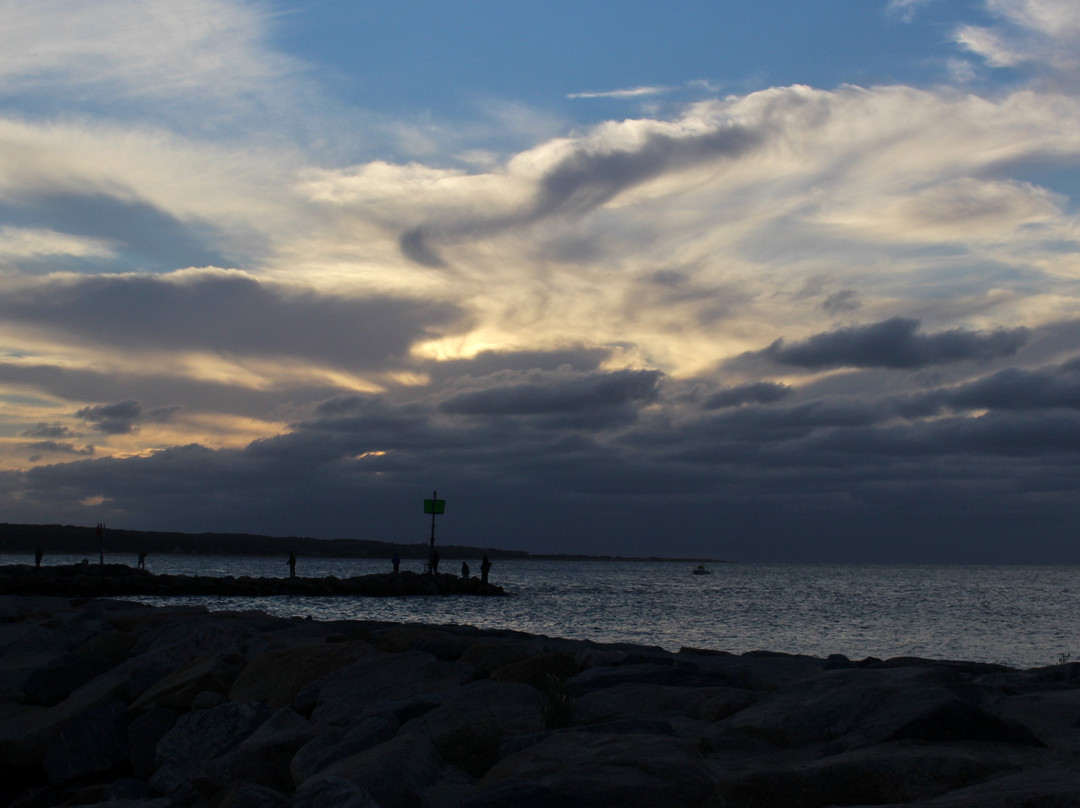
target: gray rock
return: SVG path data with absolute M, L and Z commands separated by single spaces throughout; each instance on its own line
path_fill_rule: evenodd
M 461 660 L 472 665 L 477 677 L 487 677 L 496 669 L 543 653 L 543 645 L 535 639 L 497 638 L 482 638 L 474 641 L 461 655 Z
M 216 708 L 184 714 L 157 745 L 157 769 L 150 782 L 161 792 L 175 799 L 187 799 L 201 781 L 220 786 L 220 779 L 211 767 L 216 759 L 230 751 L 253 733 L 271 714 L 270 708 L 263 704 L 229 702 Z
M 721 782 L 717 794 L 726 808 L 764 808 L 768 806 L 783 806 L 787 808 L 823 808 L 836 805 L 907 803 L 940 795 L 1010 771 L 1014 766 L 1002 760 L 953 749 L 885 745 L 827 758 L 802 767 L 760 771 L 728 778 Z
M 367 656 L 327 677 L 320 690 L 316 707 L 312 713 L 313 722 L 325 725 L 348 726 L 364 716 L 365 711 L 387 700 L 404 700 L 423 694 L 449 691 L 471 680 L 474 674 L 471 665 L 461 662 L 441 662 L 428 653 L 410 651 L 396 654 L 379 652 Z
M 208 691 L 223 695 L 227 693 L 240 670 L 242 659 L 234 652 L 214 652 L 198 659 L 159 680 L 136 699 L 132 705 L 132 710 L 138 712 L 156 707 L 162 707 L 186 710 L 191 708 L 193 700 L 200 694 Z
M 899 740 L 914 739 L 928 741 L 975 741 L 996 742 L 1045 748 L 1046 744 L 1035 737 L 1027 728 L 1015 721 L 1006 721 L 990 714 L 976 705 L 960 699 L 952 699 L 929 710 L 898 727 L 885 740 Z
M 544 725 L 544 699 L 534 688 L 523 684 L 479 681 L 456 690 L 439 706 L 427 714 L 404 725 L 401 732 L 421 733 L 432 741 L 442 762 L 458 767 L 475 777 L 483 775 L 498 758 L 500 742 L 505 738 L 542 729 Z
M 220 692 L 207 690 L 200 692 L 192 698 L 190 705 L 190 710 L 198 710 L 211 709 L 227 702 L 228 698 Z
M 285 795 L 271 788 L 261 785 L 245 782 L 236 782 L 220 799 L 217 803 L 217 808 L 287 808 L 290 804 L 290 799 Z
M 332 764 L 370 749 L 391 739 L 398 729 L 398 721 L 391 716 L 379 715 L 362 719 L 347 729 L 331 729 L 320 734 L 301 747 L 291 759 L 289 766 L 293 783 L 297 785 L 309 779 Z
M 236 679 L 229 694 L 230 698 L 237 701 L 263 701 L 275 708 L 293 705 L 301 689 L 355 662 L 363 657 L 378 652 L 366 643 L 355 641 L 347 643 L 321 644 L 271 650 L 252 659 L 244 668 Z
M 75 690 L 115 666 L 124 659 L 133 641 L 128 633 L 116 631 L 104 631 L 93 637 L 78 650 L 54 660 L 45 666 L 36 670 L 27 677 L 22 688 L 28 702 L 48 706 L 60 702 Z
M 575 723 L 587 723 L 625 718 L 638 718 L 669 714 L 686 715 L 694 719 L 716 720 L 736 712 L 754 701 L 757 697 L 749 691 L 726 687 L 678 687 L 667 685 L 655 685 L 632 682 L 624 682 L 612 687 L 587 692 L 576 699 L 573 716 Z
M 157 755 L 160 762 L 180 766 L 189 766 L 218 756 L 230 750 L 253 733 L 271 714 L 270 708 L 263 704 L 229 702 L 213 709 L 188 713 L 182 716 L 172 730 L 164 736 L 158 744 Z
M 332 776 L 312 782 L 297 790 L 293 797 L 292 808 L 380 808 L 373 798 L 359 786 L 341 777 Z
M 905 672 L 842 669 L 829 671 L 764 696 L 723 722 L 723 728 L 765 740 L 776 746 L 787 748 L 834 742 L 843 737 L 846 746 L 860 746 L 883 741 L 915 716 L 932 710 L 955 699 L 951 691 L 943 687 L 921 685 Z
M 179 710 L 164 708 L 156 708 L 134 717 L 130 722 L 127 729 L 130 753 L 130 763 L 134 777 L 146 780 L 152 776 L 157 765 L 157 746 L 160 741 L 175 725 L 183 713 Z
M 516 788 L 524 783 L 539 787 L 550 794 L 573 795 L 570 805 L 699 806 L 715 791 L 716 780 L 698 749 L 687 741 L 665 736 L 633 734 L 610 735 L 590 732 L 569 731 L 550 736 L 545 740 L 497 763 L 480 781 L 480 793 L 472 802 L 480 805 L 487 792 L 498 794 L 500 789 Z
M 45 750 L 41 761 L 53 785 L 61 785 L 86 775 L 107 772 L 128 761 L 128 736 L 122 720 L 126 705 L 119 701 L 112 701 L 91 707 L 66 721 L 56 736 Z
M 8 705 L 0 711 L 0 766 L 8 766 L 17 769 L 37 766 L 47 748 L 71 720 L 85 712 L 115 701 L 125 701 L 130 687 L 131 670 L 125 663 L 97 677 L 75 691 L 60 703 L 47 708 L 33 707 L 26 705 Z
M 901 804 L 906 808 L 1080 808 L 1080 774 L 1075 767 L 1061 768 L 1050 768 L 1041 767 L 1032 771 L 992 778 L 983 783 L 959 789 L 934 798 Z M 890 806 L 877 806 L 877 808 L 900 808 L 900 804 L 895 803 Z M 852 808 L 868 808 L 868 806 L 856 806 Z
M 414 733 L 400 733 L 391 740 L 359 754 L 337 762 L 304 783 L 297 789 L 298 793 L 305 792 L 320 782 L 340 777 L 358 786 L 371 796 L 381 808 L 412 808 L 423 803 L 422 792 L 439 780 L 439 764 L 434 747 L 430 740 Z
M 281 708 L 234 748 L 202 764 L 195 775 L 194 782 L 201 791 L 209 793 L 222 790 L 235 781 L 241 780 L 281 792 L 291 791 L 294 785 L 290 773 L 290 761 L 298 750 L 312 739 L 318 731 L 307 721 L 289 708 Z

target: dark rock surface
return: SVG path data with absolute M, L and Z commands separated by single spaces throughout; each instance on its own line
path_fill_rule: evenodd
M 1080 663 L 1024 671 L 992 665 L 907 658 L 858 661 L 757 652 L 744 655 L 585 642 L 466 627 L 274 618 L 258 612 L 210 612 L 200 607 L 158 608 L 117 600 L 0 595 L 0 804 L 19 808 L 65 806 L 376 808 L 673 806 L 823 808 L 830 806 L 916 806 L 920 808 L 1080 808 Z
M 419 574 L 411 571 L 351 577 L 342 579 L 332 576 L 320 578 L 255 578 L 248 576 L 195 576 L 156 574 L 121 564 L 93 564 L 86 561 L 80 564 L 48 566 L 14 565 L 0 566 L 0 594 L 45 595 L 76 597 L 175 596 L 203 595 L 253 597 L 292 595 L 303 596 L 371 596 L 462 595 L 498 596 L 507 594 L 502 588 L 474 576 L 466 579 L 452 574 Z

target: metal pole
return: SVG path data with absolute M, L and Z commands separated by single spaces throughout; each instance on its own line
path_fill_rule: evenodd
M 434 551 L 435 531 L 435 519 L 437 507 L 436 505 L 437 499 L 437 491 L 433 491 L 432 506 L 432 519 L 431 526 L 430 547 L 432 552 Z

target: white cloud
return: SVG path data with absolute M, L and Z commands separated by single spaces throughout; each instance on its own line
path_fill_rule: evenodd
M 657 95 L 671 92 L 673 88 L 662 86 L 640 86 L 638 87 L 614 90 L 610 91 L 580 92 L 569 94 L 565 97 L 569 99 L 604 98 L 636 98 Z
M 1080 35 L 1080 6 L 1072 0 L 985 0 L 988 11 L 1000 19 L 999 23 L 990 27 L 967 25 L 958 27 L 955 33 L 955 41 L 968 50 L 982 57 L 993 67 L 1013 67 L 1023 64 L 1037 65 L 1075 78 L 1080 66 L 1080 58 L 1077 51 L 1077 40 Z
M 236 96 L 248 92 L 265 92 L 268 84 L 297 69 L 295 63 L 265 47 L 267 9 L 257 2 L 210 0 L 102 0 L 90 4 L 76 0 L 3 0 L 0 5 L 0 92 L 10 93 L 47 88 L 52 92 L 99 86 L 97 92 L 172 99 L 195 91 L 201 96 Z
M 898 17 L 906 22 L 911 22 L 916 15 L 917 10 L 937 0 L 889 0 L 885 11 L 890 15 Z
M 46 229 L 6 227 L 0 227 L 0 258 L 29 258 L 64 255 L 82 258 L 106 258 L 114 255 L 114 251 L 107 240 L 76 237 Z

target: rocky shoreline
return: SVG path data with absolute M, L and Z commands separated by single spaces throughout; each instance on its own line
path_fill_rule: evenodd
M 335 808 L 450 808 L 590 808 L 607 805 L 817 808 L 866 805 L 919 806 L 923 808 L 1057 808 L 1080 805 L 1080 663 L 1027 670 L 971 662 L 826 658 L 759 652 L 743 654 L 587 642 L 468 627 L 271 617 L 259 612 L 210 612 L 200 607 L 164 608 L 106 599 L 0 595 L 0 803 L 14 808 L 174 806 Z
M 409 571 L 342 578 L 332 576 L 316 578 L 276 578 L 241 576 L 199 576 L 156 574 L 122 564 L 83 564 L 42 566 L 20 565 L 0 566 L 0 594 L 43 595 L 78 597 L 176 596 L 207 595 L 241 597 L 304 596 L 374 596 L 463 595 L 496 596 L 507 595 L 503 588 L 482 581 L 477 575 L 466 578 L 449 574 L 420 574 Z

